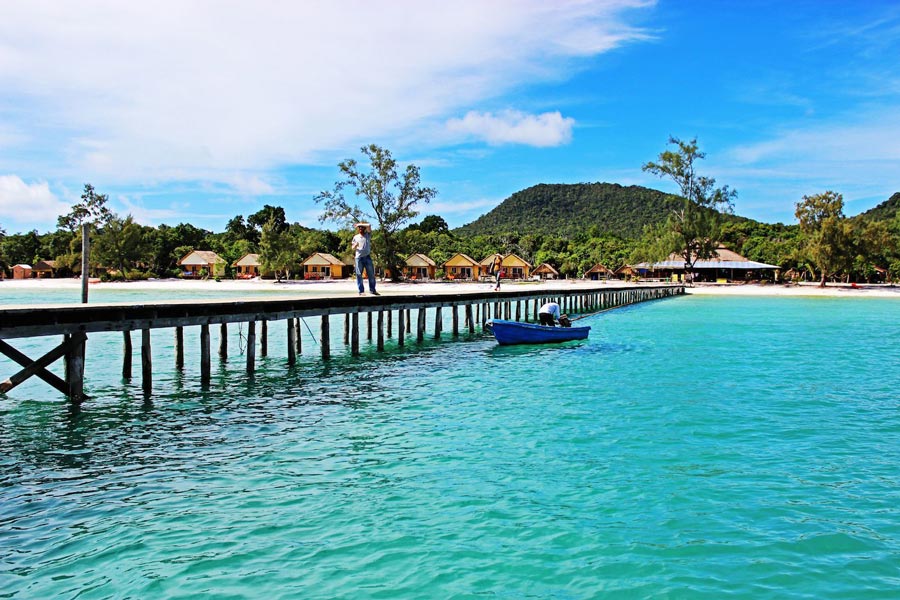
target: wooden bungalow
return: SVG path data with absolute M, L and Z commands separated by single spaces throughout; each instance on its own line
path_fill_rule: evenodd
M 27 264 L 17 264 L 12 267 L 13 279 L 29 279 L 33 277 L 32 266 Z
M 37 277 L 39 279 L 46 277 L 51 278 L 55 276 L 56 266 L 56 261 L 45 261 L 41 260 L 36 262 L 32 269 L 33 276 Z
M 461 253 L 457 253 L 442 265 L 447 279 L 454 280 L 470 280 L 479 278 L 485 272 L 480 264 L 472 258 L 465 254 Z
M 304 280 L 341 279 L 348 277 L 351 271 L 351 266 L 347 264 L 330 254 L 326 253 L 316 252 L 303 261 L 301 266 Z
M 502 277 L 506 279 L 515 279 L 517 280 L 526 279 L 530 276 L 533 266 L 522 258 L 514 254 L 509 254 L 505 256 L 495 253 L 484 258 L 480 263 L 481 271 L 483 275 L 489 275 L 491 266 L 497 256 L 501 256 L 501 268 L 504 273 Z
M 617 279 L 622 279 L 628 281 L 640 276 L 639 270 L 630 265 L 626 264 L 621 266 L 614 271 L 614 274 Z
M 534 268 L 531 276 L 542 280 L 553 280 L 558 279 L 560 275 L 557 269 L 548 263 L 544 263 Z
M 232 267 L 236 268 L 236 278 L 241 279 L 250 279 L 260 276 L 261 272 L 261 265 L 258 254 L 252 253 L 248 253 L 232 263 Z
M 600 263 L 597 263 L 587 271 L 584 274 L 584 279 L 596 281 L 601 280 L 607 280 L 615 277 L 615 272 L 606 267 Z
M 178 261 L 178 265 L 182 268 L 182 277 L 187 278 L 199 278 L 205 275 L 211 277 L 219 277 L 224 275 L 225 271 L 226 261 L 213 251 L 194 250 L 186 255 Z
M 404 276 L 411 280 L 431 280 L 435 278 L 437 267 L 435 262 L 429 257 L 424 254 L 417 253 L 408 257 L 405 261 L 406 265 L 404 269 Z
M 777 279 L 780 270 L 780 266 L 752 261 L 724 247 L 720 246 L 716 251 L 716 256 L 707 260 L 697 260 L 693 265 L 693 271 L 690 275 L 693 281 L 721 282 L 744 281 L 767 279 Z M 684 259 L 676 254 L 672 254 L 664 261 L 653 263 L 640 263 L 633 266 L 641 272 L 641 278 L 672 280 L 670 281 L 686 281 Z

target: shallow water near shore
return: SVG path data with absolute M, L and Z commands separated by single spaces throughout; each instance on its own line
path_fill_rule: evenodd
M 393 337 L 380 355 L 363 339 L 362 356 L 349 357 L 332 326 L 333 359 L 319 360 L 315 323 L 303 328 L 304 353 L 295 367 L 285 366 L 284 324 L 270 324 L 269 357 L 258 357 L 255 376 L 244 373 L 242 328 L 230 327 L 230 358 L 215 368 L 209 389 L 200 387 L 197 360 L 174 372 L 170 331 L 153 331 L 155 376 L 152 400 L 144 401 L 139 376 L 121 380 L 121 334 L 94 334 L 88 342 L 87 391 L 94 397 L 79 411 L 69 410 L 58 394 L 40 381 L 29 381 L 0 401 L 0 598 L 240 597 L 307 598 L 598 598 L 890 598 L 900 586 L 900 304 L 890 299 L 762 298 L 687 296 L 618 309 L 581 321 L 593 327 L 589 340 L 555 346 L 502 348 L 481 333 L 453 341 L 446 324 L 443 339 L 398 348 Z M 35 355 L 43 342 L 16 340 L 15 346 Z M 196 347 L 196 332 L 185 330 L 186 348 Z

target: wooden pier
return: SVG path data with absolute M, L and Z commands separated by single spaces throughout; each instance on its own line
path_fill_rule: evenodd
M 140 331 L 142 389 L 148 397 L 152 392 L 153 370 L 150 333 L 152 329 L 173 328 L 175 337 L 174 367 L 179 370 L 184 368 L 184 327 L 200 327 L 200 382 L 209 384 L 211 371 L 210 326 L 219 325 L 219 358 L 227 357 L 227 326 L 232 323 L 247 323 L 246 368 L 251 374 L 255 369 L 257 346 L 262 357 L 267 355 L 268 323 L 286 319 L 287 364 L 293 365 L 300 350 L 300 320 L 309 317 L 321 318 L 319 347 L 322 360 L 330 359 L 332 316 L 344 316 L 344 340 L 353 355 L 359 355 L 360 315 L 366 315 L 367 339 L 373 340 L 373 320 L 377 351 L 384 351 L 385 335 L 390 338 L 396 332 L 398 346 L 404 346 L 408 336 L 412 338 L 413 314 L 415 310 L 415 341 L 422 342 L 427 334 L 428 310 L 432 310 L 433 324 L 431 335 L 439 339 L 443 332 L 445 310 L 450 311 L 451 335 L 459 337 L 461 328 L 473 334 L 491 318 L 538 321 L 538 309 L 545 301 L 559 302 L 563 312 L 573 316 L 683 294 L 682 285 L 604 285 L 591 288 L 583 287 L 505 291 L 338 297 L 313 297 L 211 301 L 158 302 L 139 304 L 89 304 L 34 307 L 0 307 L 0 352 L 24 368 L 0 383 L 0 393 L 5 394 L 32 376 L 37 376 L 76 403 L 89 397 L 84 388 L 85 348 L 89 334 L 100 332 L 123 332 L 123 378 L 132 378 L 132 331 Z M 5 340 L 62 335 L 61 343 L 38 359 L 31 359 Z M 65 362 L 65 377 L 60 377 L 46 369 L 60 358 Z

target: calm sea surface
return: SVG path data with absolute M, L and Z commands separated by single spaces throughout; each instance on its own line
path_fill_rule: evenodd
M 379 355 L 363 340 L 362 357 L 350 357 L 341 342 L 342 318 L 332 324 L 333 359 L 324 364 L 318 357 L 316 318 L 303 329 L 304 352 L 295 368 L 287 368 L 284 324 L 270 325 L 269 357 L 257 357 L 257 374 L 248 378 L 241 353 L 246 327 L 230 327 L 230 357 L 222 366 L 214 359 L 212 386 L 200 388 L 198 359 L 190 354 L 183 374 L 174 372 L 171 330 L 153 330 L 154 396 L 144 402 L 139 375 L 129 382 L 121 380 L 121 334 L 94 334 L 88 341 L 86 389 L 93 397 L 78 413 L 41 381 L 28 381 L 0 401 L 0 598 L 533 598 L 898 598 L 900 577 L 900 302 L 891 299 L 755 298 L 689 296 L 634 306 L 587 318 L 593 330 L 588 341 L 557 346 L 500 348 L 486 335 L 442 340 L 397 347 L 393 338 Z M 49 341 L 13 340 L 14 345 L 34 357 Z M 196 348 L 198 333 L 187 329 L 186 348 Z M 0 297 L 0 303 L 24 301 L 13 293 Z M 2 358 L 0 377 L 16 369 Z M 114 295 L 94 300 L 139 301 Z

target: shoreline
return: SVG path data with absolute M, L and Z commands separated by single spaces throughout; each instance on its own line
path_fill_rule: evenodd
M 326 295 L 354 295 L 358 293 L 355 279 L 328 281 L 292 281 L 277 283 L 272 280 L 196 280 L 165 279 L 122 282 L 93 282 L 89 284 L 89 295 L 93 290 L 190 291 L 277 293 L 293 294 L 299 292 Z M 900 287 L 886 284 L 831 284 L 822 289 L 817 283 L 785 284 L 731 284 L 699 283 L 685 289 L 687 294 L 706 295 L 846 297 L 869 297 L 900 298 Z M 493 287 L 493 282 L 407 282 L 395 283 L 383 281 L 377 283 L 377 290 L 383 295 L 460 293 L 482 291 Z M 639 287 L 656 284 L 618 281 L 548 280 L 539 282 L 504 282 L 500 289 L 531 289 L 548 291 L 611 286 Z M 81 290 L 81 279 L 0 279 L 0 290 L 26 290 L 30 292 L 41 290 Z

